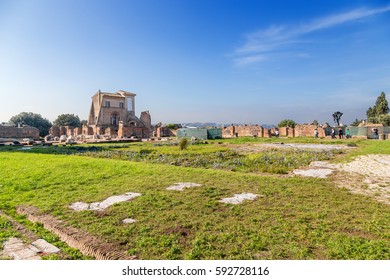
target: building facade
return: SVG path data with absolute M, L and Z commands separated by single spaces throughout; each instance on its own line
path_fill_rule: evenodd
M 53 126 L 50 130 L 50 135 L 54 137 L 59 137 L 63 135 L 75 137 L 80 137 L 84 138 L 88 136 L 93 136 L 98 138 L 102 137 L 121 138 L 133 137 L 142 138 L 147 138 L 152 137 L 153 132 L 153 128 L 151 124 L 151 117 L 149 111 L 142 112 L 139 118 L 135 115 L 135 98 L 136 94 L 122 90 L 112 93 L 99 91 L 92 96 L 92 101 L 88 118 L 87 124 L 79 128 L 67 127 L 57 127 Z
M 99 90 L 96 94 L 92 96 L 92 102 L 88 119 L 88 125 L 96 135 L 105 135 L 123 137 L 133 137 L 146 138 L 151 137 L 153 129 L 151 125 L 151 117 L 148 111 L 142 112 L 140 118 L 136 117 L 135 112 L 135 98 L 136 94 L 121 90 L 114 93 L 104 92 Z

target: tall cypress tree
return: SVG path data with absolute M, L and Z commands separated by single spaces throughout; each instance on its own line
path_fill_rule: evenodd
M 369 107 L 366 113 L 368 121 L 374 123 L 381 123 L 384 125 L 390 125 L 390 121 L 388 101 L 387 102 L 385 94 L 383 91 L 378 97 L 374 106 L 373 107 Z
M 388 102 L 386 99 L 385 93 L 383 91 L 378 98 L 377 98 L 375 106 L 375 112 L 376 116 L 382 115 L 383 114 L 387 114 L 389 113 L 389 109 Z

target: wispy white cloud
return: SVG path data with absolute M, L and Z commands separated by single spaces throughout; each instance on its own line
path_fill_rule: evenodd
M 361 8 L 338 14 L 329 15 L 325 17 L 315 19 L 307 23 L 302 23 L 295 26 L 271 26 L 266 29 L 257 31 L 247 35 L 245 43 L 240 47 L 236 49 L 233 55 L 233 61 L 238 65 L 246 65 L 263 61 L 272 57 L 276 52 L 280 52 L 287 48 L 291 48 L 295 45 L 307 43 L 309 42 L 302 38 L 304 35 L 343 24 L 390 11 L 390 5 L 379 8 Z
M 253 54 L 255 55 L 248 55 L 241 57 L 234 58 L 234 62 L 238 65 L 242 66 L 254 63 L 261 62 L 267 60 L 267 56 L 265 55 L 257 54 Z

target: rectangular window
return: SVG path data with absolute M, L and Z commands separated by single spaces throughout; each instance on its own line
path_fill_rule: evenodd
M 133 104 L 133 99 L 131 98 L 127 98 L 128 111 L 134 111 Z
M 124 108 L 124 103 L 122 102 L 120 102 L 119 105 L 120 108 Z
M 110 107 L 110 102 L 109 101 L 105 101 L 105 107 Z

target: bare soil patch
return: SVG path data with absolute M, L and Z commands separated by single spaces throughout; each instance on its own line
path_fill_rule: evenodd
M 326 162 L 312 162 L 308 170 L 307 168 L 292 171 L 295 174 L 305 176 L 310 176 L 315 173 L 322 175 L 316 177 L 325 178 L 332 174 L 332 177 L 335 181 L 337 186 L 346 188 L 352 192 L 369 196 L 375 198 L 376 200 L 386 204 L 390 204 L 390 155 L 367 155 L 356 157 L 352 162 L 337 164 L 330 164 Z M 323 170 L 331 170 L 330 174 L 325 174 Z
M 322 168 L 320 169 L 316 169 L 298 170 L 294 170 L 293 172 L 294 174 L 303 176 L 308 177 L 322 178 L 326 178 L 333 173 L 333 171 L 332 169 Z
M 339 185 L 344 187 L 355 193 L 367 195 L 375 198 L 376 200 L 384 203 L 390 205 L 390 155 L 368 155 L 357 157 L 354 161 L 344 164 L 338 165 L 343 172 L 344 177 L 339 179 L 340 184 Z

